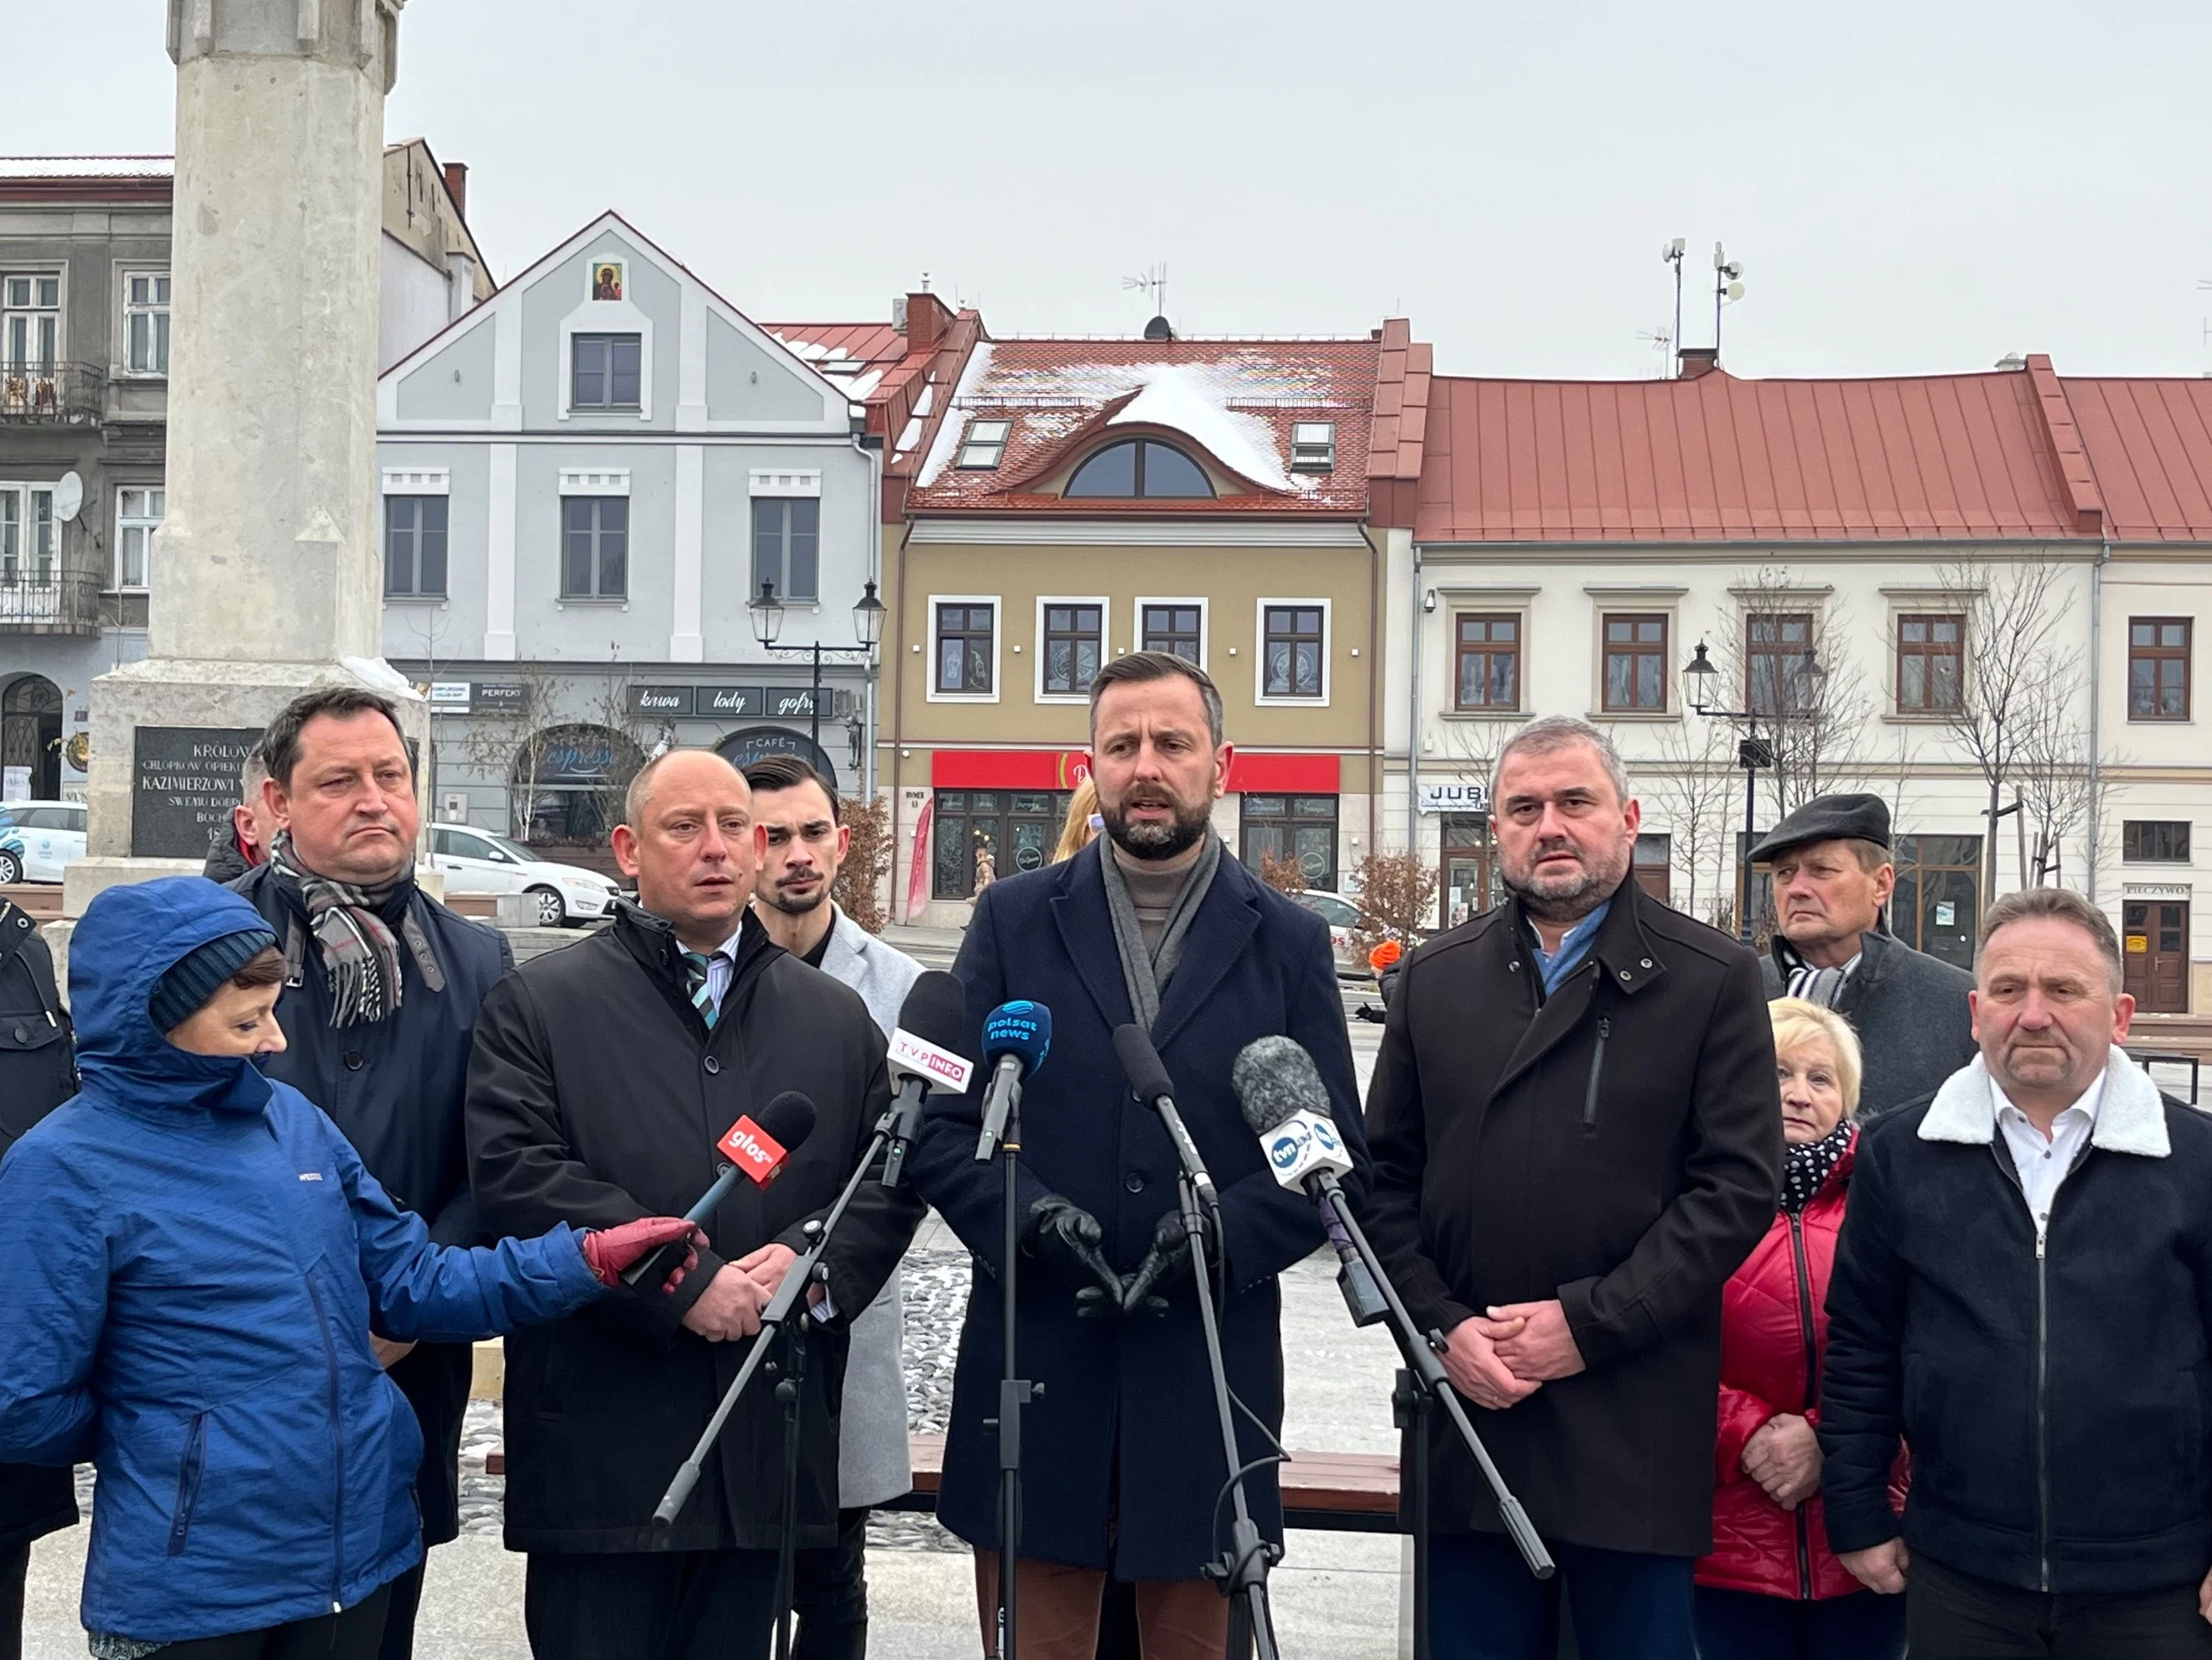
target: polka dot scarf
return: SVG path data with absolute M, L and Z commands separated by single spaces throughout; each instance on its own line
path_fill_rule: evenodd
M 1850 1144 L 1855 1126 L 1844 1119 L 1827 1135 L 1814 1142 L 1787 1146 L 1779 1204 L 1785 1213 L 1801 1213 L 1825 1183 Z

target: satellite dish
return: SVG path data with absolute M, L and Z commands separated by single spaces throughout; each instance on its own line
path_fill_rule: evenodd
M 57 483 L 53 495 L 53 510 L 58 518 L 64 522 L 73 521 L 82 507 L 83 489 L 82 479 L 75 471 L 64 474 Z
M 1739 301 L 1744 296 L 1746 290 L 1744 283 L 1740 281 L 1729 283 L 1726 290 L 1727 298 L 1731 302 Z
M 1172 342 L 1176 337 L 1172 326 L 1165 315 L 1156 315 L 1146 324 L 1143 331 L 1143 338 L 1149 342 Z

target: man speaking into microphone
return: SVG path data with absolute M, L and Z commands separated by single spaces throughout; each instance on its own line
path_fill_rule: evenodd
M 525 1621 L 538 1660 L 691 1660 L 764 1655 L 774 1617 L 779 1545 L 788 1526 L 802 1556 L 838 1546 L 838 1429 L 848 1319 L 866 1308 L 896 1268 L 923 1213 L 912 1191 L 865 1183 L 829 1243 L 825 1293 L 814 1301 L 801 1401 L 798 1512 L 783 1514 L 784 1429 L 770 1375 L 747 1390 L 674 1524 L 655 1528 L 654 1508 L 736 1373 L 784 1274 L 861 1158 L 890 1098 L 884 1037 L 860 996 L 777 946 L 747 908 L 766 842 L 743 776 L 712 752 L 672 751 L 648 763 L 631 781 L 613 850 L 638 891 L 606 932 L 531 962 L 495 987 L 477 1021 L 466 1103 L 474 1189 L 483 1216 L 499 1232 L 539 1232 L 555 1219 L 588 1227 L 690 1209 L 730 1161 L 744 1172 L 703 1222 L 713 1245 L 672 1297 L 616 1299 L 509 1342 L 506 1399 L 507 1548 L 528 1553 Z M 810 1098 L 813 1114 L 779 1116 L 786 1091 Z
M 1023 1086 L 1017 1340 L 1021 1372 L 1042 1391 L 1023 1414 L 1023 1528 L 1017 1541 L 1017 1660 L 1091 1660 L 1106 1578 L 1135 1583 L 1140 1640 L 1148 1660 L 1220 1656 L 1227 1641 L 1228 1603 L 1202 1571 L 1223 1552 L 1215 1506 L 1229 1474 L 1213 1414 L 1196 1292 L 1176 1214 L 1177 1155 L 1158 1116 L 1134 1098 L 1113 1044 L 1115 1028 L 1133 1023 L 1148 1033 L 1175 1086 L 1176 1104 L 1219 1193 L 1220 1231 L 1206 1255 L 1226 1266 L 1220 1332 L 1229 1387 L 1273 1432 L 1283 1408 L 1277 1275 L 1323 1243 L 1312 1202 L 1276 1183 L 1231 1090 L 1234 1058 L 1255 1037 L 1287 1033 L 1314 1055 L 1363 1180 L 1364 1160 L 1351 1057 L 1325 924 L 1247 873 L 1210 828 L 1231 761 L 1218 691 L 1203 671 L 1180 657 L 1146 651 L 1109 663 L 1091 688 L 1091 769 L 1106 832 L 1069 861 L 997 880 L 979 900 L 953 971 L 965 985 L 971 1035 L 1000 1003 L 1026 998 L 1051 1010 L 1050 1054 Z M 983 1078 L 965 1096 L 934 1098 L 910 1164 L 916 1184 L 973 1252 L 978 1268 L 962 1336 L 939 1515 L 975 1548 L 985 1651 L 996 1654 L 998 1438 L 984 1420 L 996 1417 L 1001 1361 L 1002 1171 L 976 1159 Z M 1246 1479 L 1255 1521 L 1279 1541 L 1281 1511 L 1272 1466 Z M 1261 1459 L 1273 1449 L 1240 1418 L 1242 1458 Z

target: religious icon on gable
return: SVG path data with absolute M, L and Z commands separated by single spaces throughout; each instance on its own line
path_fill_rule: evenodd
M 592 267 L 592 299 L 596 301 L 620 301 L 623 297 L 624 265 L 621 261 L 599 261 Z

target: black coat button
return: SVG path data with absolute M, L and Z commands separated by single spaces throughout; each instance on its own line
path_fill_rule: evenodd
M 365 1063 L 365 1057 L 360 1050 L 348 1050 L 343 1056 L 343 1063 L 347 1070 L 357 1072 L 362 1068 Z
M 1124 1185 L 1127 1192 L 1133 1195 L 1141 1194 L 1145 1189 L 1146 1183 L 1145 1177 L 1140 1172 L 1132 1171 L 1124 1177 Z
M 13 1035 L 15 1042 L 20 1045 L 28 1045 L 30 1036 L 29 1028 L 19 1025 L 14 1028 Z
M 719 1060 L 714 1056 L 710 1055 L 704 1058 L 703 1067 L 706 1072 L 710 1074 L 718 1074 L 720 1069 Z

